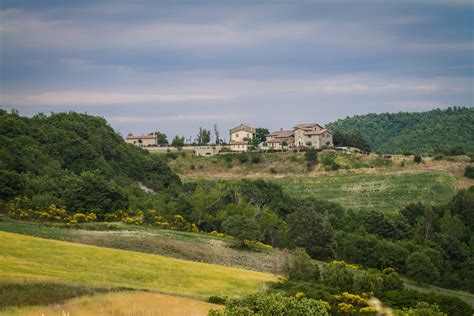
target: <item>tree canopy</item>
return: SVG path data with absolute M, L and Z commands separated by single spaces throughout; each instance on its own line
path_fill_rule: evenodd
M 343 134 L 355 134 L 360 133 L 374 151 L 389 153 L 397 153 L 410 152 L 419 154 L 440 152 L 449 152 L 458 153 L 464 151 L 474 154 L 474 108 L 454 107 L 442 110 L 436 109 L 431 111 L 410 113 L 406 112 L 359 115 L 338 120 L 326 126 L 336 135 Z M 335 142 L 339 141 L 336 136 Z

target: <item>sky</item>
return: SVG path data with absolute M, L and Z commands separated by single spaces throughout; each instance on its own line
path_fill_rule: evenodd
M 472 1 L 451 0 L 271 1 L 118 1 L 0 0 L 0 106 L 5 109 L 16 109 L 24 115 L 65 111 L 76 111 L 105 117 L 114 129 L 125 135 L 129 133 L 140 134 L 158 130 L 166 133 L 171 139 L 175 134 L 194 138 L 199 127 L 211 129 L 216 123 L 222 134 L 227 135 L 228 129 L 241 123 L 271 129 L 290 128 L 298 123 L 316 122 L 323 124 L 357 114 L 406 111 L 423 111 L 451 106 L 473 106 L 474 92 L 474 5 Z

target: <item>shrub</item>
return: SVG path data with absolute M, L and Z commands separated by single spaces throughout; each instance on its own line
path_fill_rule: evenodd
M 319 315 L 324 316 L 329 315 L 327 310 L 323 302 L 317 300 L 305 298 L 306 297 L 300 298 L 285 296 L 280 293 L 273 294 L 252 294 L 247 296 L 242 299 L 230 299 L 226 301 L 225 309 L 221 310 L 211 310 L 209 313 L 210 316 L 226 316 L 257 315 L 270 315 L 275 316 L 298 315 Z
M 318 157 L 317 152 L 315 149 L 311 148 L 309 149 L 307 149 L 304 156 L 307 163 L 308 170 L 314 167 L 317 163 Z
M 276 168 L 272 167 L 270 169 L 270 173 L 273 174 L 277 174 L 278 173 Z
M 285 261 L 283 265 L 283 271 L 288 277 L 290 281 L 301 282 L 318 282 L 320 278 L 320 273 L 318 265 L 313 261 L 303 248 L 297 248 L 290 252 Z
M 171 160 L 174 160 L 178 158 L 178 153 L 172 152 L 167 152 L 166 157 Z
M 467 166 L 465 169 L 464 176 L 471 179 L 474 179 L 474 166 Z
M 77 213 L 72 216 L 72 220 L 78 223 L 85 222 L 86 220 L 86 215 L 82 213 Z
M 418 302 L 414 308 L 404 309 L 401 311 L 397 311 L 394 315 L 401 316 L 445 316 L 446 314 L 442 312 L 436 304 L 431 305 L 425 302 Z
M 354 272 L 350 269 L 346 268 L 344 265 L 338 264 L 331 264 L 326 266 L 322 272 L 322 278 L 325 285 L 338 291 L 349 291 L 352 289 L 354 280 Z
M 238 158 L 239 162 L 239 163 L 243 164 L 249 161 L 249 159 L 247 155 L 242 153 L 243 154 L 240 154 Z
M 190 168 L 191 170 L 195 170 L 196 168 L 196 166 L 195 165 L 191 165 Z
M 221 296 L 213 295 L 215 296 L 210 296 L 208 300 L 209 303 L 224 305 L 226 303 L 227 297 L 228 296 Z
M 252 155 L 251 162 L 252 163 L 258 163 L 262 160 L 261 159 L 260 155 L 254 155 L 253 157 Z
M 407 276 L 418 282 L 428 284 L 433 282 L 437 280 L 439 276 L 439 272 L 431 260 L 425 253 L 421 252 L 414 252 L 407 257 L 406 264 Z
M 415 163 L 421 163 L 422 161 L 422 157 L 419 155 L 415 155 L 413 159 Z
M 292 163 L 293 162 L 297 163 L 301 161 L 300 160 L 298 156 L 296 155 L 291 156 L 289 159 Z

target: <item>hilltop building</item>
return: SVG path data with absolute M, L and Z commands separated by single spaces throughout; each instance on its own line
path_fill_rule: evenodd
M 229 143 L 231 151 L 238 151 L 243 152 L 248 151 L 250 141 L 255 137 L 256 133 L 256 129 L 248 125 L 244 124 L 240 124 L 239 126 L 230 129 L 230 141 Z
M 331 132 L 318 124 L 313 123 L 309 124 L 299 124 L 294 127 L 295 143 L 295 147 L 302 147 L 307 146 L 309 147 L 320 148 L 324 146 L 333 146 L 333 136 Z
M 158 142 L 158 138 L 156 134 L 150 135 L 132 135 L 130 132 L 125 139 L 126 143 L 136 145 L 134 146 L 143 147 L 156 146 Z
M 266 136 L 266 140 L 267 146 L 268 147 L 272 149 L 286 149 L 293 148 L 295 143 L 294 138 L 294 131 L 292 130 L 286 130 L 280 129 L 279 131 L 275 131 Z
M 315 123 L 308 124 L 299 124 L 292 128 L 294 130 L 281 130 L 273 132 L 266 136 L 267 147 L 273 149 L 283 149 L 307 147 L 312 147 L 318 149 L 324 146 L 333 146 L 333 136 L 330 131 Z

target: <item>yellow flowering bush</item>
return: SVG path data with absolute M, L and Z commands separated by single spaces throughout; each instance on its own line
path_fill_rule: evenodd
M 86 221 L 88 222 L 92 222 L 97 220 L 97 217 L 95 213 L 89 213 L 86 217 Z
M 220 237 L 221 238 L 225 237 L 225 234 L 217 232 L 218 231 L 214 231 L 210 232 L 210 234 L 216 237 Z
M 11 218 L 18 219 L 29 219 L 31 216 L 32 211 L 27 209 L 26 209 L 25 205 L 28 204 L 27 198 L 23 197 L 16 197 L 15 199 L 8 202 L 5 206 L 6 211 L 7 215 Z
M 77 213 L 72 216 L 72 220 L 76 222 L 77 223 L 85 222 L 86 220 L 86 215 L 82 213 Z
M 52 204 L 45 210 L 35 211 L 34 213 L 35 217 L 42 220 L 63 221 L 67 219 L 67 211 L 64 209 L 53 204 Z
M 134 223 L 134 219 L 131 217 L 126 217 L 121 220 L 126 224 L 132 224 Z
M 320 300 L 321 304 L 325 307 L 325 309 L 329 311 L 331 308 L 331 306 L 329 302 L 322 300 Z
M 244 240 L 244 244 L 248 246 L 254 245 L 260 247 L 261 247 L 269 249 L 273 249 L 274 248 L 270 245 L 268 245 L 258 241 L 248 240 Z
M 363 307 L 359 309 L 359 313 L 375 313 L 375 309 L 373 307 L 369 306 L 365 307 Z
M 344 292 L 340 294 L 333 295 L 332 303 L 336 306 L 339 313 L 346 314 L 350 314 L 359 312 L 368 313 L 370 309 L 366 307 L 368 307 L 368 300 L 371 295 L 367 293 L 363 293 L 359 295 L 347 292 Z
M 216 237 L 230 239 L 234 239 L 234 237 L 229 235 L 223 234 L 225 233 L 220 233 L 216 231 L 211 231 L 213 232 L 208 233 Z
M 331 264 L 337 265 L 341 265 L 347 268 L 352 269 L 358 270 L 362 268 L 361 265 L 355 264 L 350 264 L 345 262 L 341 260 L 335 260 L 331 261 Z
M 383 270 L 384 274 L 388 274 L 387 275 L 392 273 L 396 271 L 394 268 L 389 267 L 387 268 L 386 268 Z
M 342 314 L 351 314 L 356 312 L 356 311 L 355 307 L 351 304 L 349 304 L 342 302 L 344 303 L 339 303 L 337 306 L 338 312 Z

